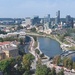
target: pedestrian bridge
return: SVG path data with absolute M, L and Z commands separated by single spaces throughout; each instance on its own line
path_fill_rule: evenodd
M 71 57 L 75 56 L 75 51 L 73 50 L 68 50 L 70 51 L 66 51 L 59 55 L 63 58 L 64 57 Z

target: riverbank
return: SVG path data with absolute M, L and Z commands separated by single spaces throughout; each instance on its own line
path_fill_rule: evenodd
M 63 47 L 61 45 L 65 44 L 61 42 L 55 35 L 51 35 L 50 33 L 50 35 L 44 34 L 42 35 L 38 33 L 25 33 L 28 35 L 40 37 L 46 37 L 57 41 L 57 43 L 58 41 L 62 50 L 63 51 L 67 51 L 69 49 L 65 47 Z
M 31 38 L 30 36 L 31 40 L 30 47 L 30 51 L 29 52 L 35 56 L 36 62 L 40 56 L 40 55 L 35 52 L 36 48 L 37 49 L 41 52 L 39 53 L 42 54 L 42 51 L 40 49 L 38 39 L 37 42 L 37 46 L 38 47 L 34 48 L 35 42 L 32 36 Z M 49 60 L 50 56 L 49 58 L 48 56 L 44 54 L 44 56 L 46 59 L 47 60 Z M 45 60 L 45 59 L 44 59 L 44 60 Z
M 40 52 L 41 55 L 43 53 L 40 48 L 39 43 L 39 41 L 37 41 L 38 43 L 36 50 L 37 48 Z M 50 58 L 50 57 L 44 54 L 44 57 L 48 59 Z
M 59 68 L 61 70 L 63 68 L 54 64 L 51 64 L 51 59 L 50 61 L 48 60 L 42 60 L 42 64 L 48 65 L 46 66 L 50 68 L 51 68 L 55 67 L 56 69 L 56 71 L 57 73 Z M 32 41 L 32 45 L 31 45 L 34 49 L 34 51 L 31 47 L 31 53 L 37 58 L 39 57 L 37 56 L 36 56 L 35 52 L 35 48 L 33 47 L 34 45 L 34 40 L 32 36 L 32 40 L 30 41 Z M 39 46 L 39 42 L 38 40 L 38 44 L 36 48 L 37 48 L 42 52 L 39 47 L 40 45 Z M 65 73 L 65 75 L 66 75 L 66 74 Z

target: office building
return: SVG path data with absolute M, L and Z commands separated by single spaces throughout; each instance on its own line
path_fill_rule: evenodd
M 67 15 L 66 18 L 66 26 L 68 27 L 72 27 L 73 29 L 73 18 L 69 15 Z
M 35 25 L 36 25 L 40 24 L 41 18 L 40 20 L 39 16 L 35 16 L 32 20 L 32 24 Z
M 21 26 L 24 27 L 31 26 L 32 22 L 31 23 L 31 18 L 30 17 L 26 17 L 24 22 L 23 20 Z
M 50 14 L 48 14 L 48 15 L 44 17 L 44 23 L 50 23 Z
M 60 22 L 60 10 L 57 11 L 59 12 L 56 12 L 55 24 L 58 25 Z
M 50 24 L 50 14 L 48 14 L 48 21 Z
M 29 17 L 28 16 L 25 20 L 26 27 L 27 25 L 31 25 L 31 18 Z

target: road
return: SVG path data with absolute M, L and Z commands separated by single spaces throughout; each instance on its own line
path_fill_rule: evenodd
M 30 43 L 31 50 L 29 51 L 35 58 L 31 65 L 32 68 L 30 69 L 35 73 L 32 75 L 35 75 L 36 66 L 37 56 L 35 53 L 34 44 L 34 40 L 32 36 L 31 38 L 31 45 Z

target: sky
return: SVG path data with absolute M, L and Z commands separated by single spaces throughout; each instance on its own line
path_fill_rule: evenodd
M 48 14 L 52 15 L 51 16 L 51 17 L 55 17 L 56 16 L 56 12 L 59 10 L 60 10 L 61 16 L 62 17 L 66 17 L 66 15 L 72 15 L 70 16 L 75 17 L 75 0 L 0 0 L 0 18 L 20 18 L 31 17 L 38 16 L 43 17 L 47 15 Z

